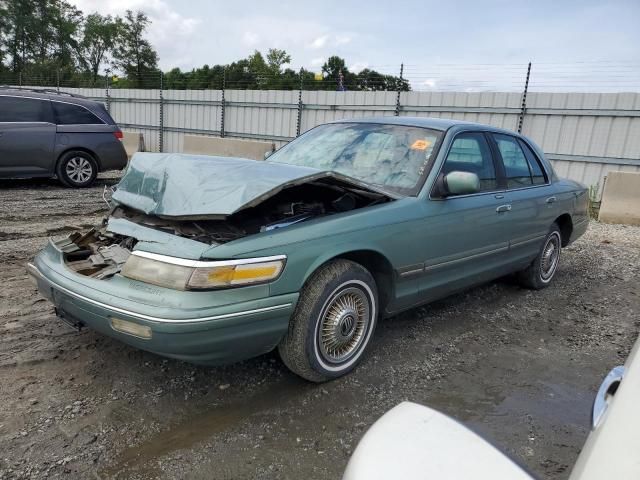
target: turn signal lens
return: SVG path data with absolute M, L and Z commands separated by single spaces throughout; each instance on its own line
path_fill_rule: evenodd
M 128 278 L 168 288 L 180 290 L 225 288 L 263 283 L 277 279 L 283 270 L 286 258 L 284 255 L 278 256 L 222 261 L 216 261 L 206 262 L 181 259 L 143 252 L 134 252 L 127 260 L 121 271 L 121 275 Z
M 285 263 L 281 260 L 264 262 L 233 265 L 206 268 L 196 268 L 191 277 L 188 284 L 189 288 L 216 288 L 255 284 L 264 282 L 276 279 L 280 274 Z

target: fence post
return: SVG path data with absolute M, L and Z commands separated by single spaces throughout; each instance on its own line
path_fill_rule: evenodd
M 159 152 L 163 153 L 164 145 L 164 112 L 163 89 L 163 74 L 164 73 L 160 72 L 160 80 L 159 103 L 159 147 Z
M 226 76 L 226 67 L 223 71 L 222 91 L 221 106 L 221 118 L 220 137 L 223 138 L 225 137 L 225 98 Z
M 56 85 L 57 91 L 59 94 L 60 90 L 60 73 L 59 69 L 56 69 Z
M 518 124 L 517 132 L 522 133 L 523 122 L 524 116 L 526 112 L 526 99 L 528 90 L 528 86 L 530 77 L 531 66 L 531 62 L 529 62 L 526 77 L 525 84 L 522 97 L 522 101 L 520 114 Z
M 303 105 L 302 101 L 303 81 L 303 68 L 301 68 L 299 75 L 300 76 L 299 91 L 298 107 L 297 116 L 296 133 L 296 137 L 300 135 Z
M 111 113 L 110 110 L 110 72 L 108 69 L 105 73 L 105 86 L 106 108 L 109 113 Z
M 398 85 L 396 101 L 395 116 L 399 116 L 400 112 L 400 107 L 401 109 L 400 102 L 401 91 L 403 76 L 403 67 L 404 67 L 403 63 L 401 63 L 400 72 L 400 81 Z

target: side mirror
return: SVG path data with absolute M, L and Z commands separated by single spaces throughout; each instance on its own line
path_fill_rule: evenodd
M 436 190 L 439 197 L 444 197 L 477 193 L 480 191 L 480 182 L 479 177 L 475 173 L 459 171 L 453 171 L 443 176 L 440 176 L 437 181 Z

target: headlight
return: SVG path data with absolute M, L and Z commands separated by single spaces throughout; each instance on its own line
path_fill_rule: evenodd
M 128 259 L 123 267 L 121 274 L 125 277 L 160 286 L 179 290 L 224 288 L 257 284 L 272 281 L 279 277 L 285 265 L 286 256 L 282 255 L 278 256 L 222 261 L 196 261 L 139 251 L 135 251 Z

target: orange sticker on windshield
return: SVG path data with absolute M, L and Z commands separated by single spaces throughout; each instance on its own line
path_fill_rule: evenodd
M 412 144 L 410 148 L 412 149 L 419 150 L 426 150 L 431 144 L 431 142 L 427 140 L 419 140 L 421 139 L 417 140 Z

